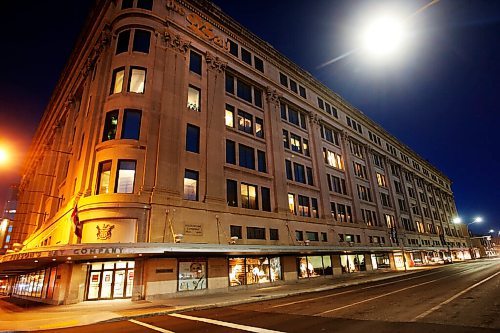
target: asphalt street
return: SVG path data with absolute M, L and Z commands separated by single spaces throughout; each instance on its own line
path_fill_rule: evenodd
M 500 260 L 479 260 L 465 263 L 453 264 L 434 270 L 428 270 L 397 278 L 350 287 L 236 306 L 132 319 L 64 329 L 52 330 L 43 332 L 104 332 L 108 333 L 141 332 L 214 332 L 256 332 L 260 333 L 325 332 L 455 332 L 500 332 Z

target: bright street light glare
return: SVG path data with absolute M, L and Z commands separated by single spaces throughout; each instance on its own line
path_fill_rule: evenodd
M 483 221 L 482 217 L 476 217 L 474 220 L 474 222 L 479 223 Z
M 490 233 L 494 233 L 494 229 L 490 229 L 489 232 Z
M 6 164 L 7 160 L 8 162 L 9 155 L 7 149 L 3 148 L 5 147 L 0 147 L 0 165 Z
M 385 15 L 380 17 L 379 17 L 369 23 L 364 30 L 362 34 L 362 46 L 365 51 L 375 56 L 388 56 L 393 54 L 402 48 L 406 33 L 403 20 L 393 16 Z
M 462 221 L 460 217 L 456 217 L 453 219 L 453 223 L 456 224 L 460 224 Z

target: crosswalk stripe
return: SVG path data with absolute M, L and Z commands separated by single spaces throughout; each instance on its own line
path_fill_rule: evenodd
M 175 332 L 168 330 L 152 325 L 139 321 L 133 319 L 129 319 L 129 322 L 146 327 L 153 330 L 164 333 L 175 333 Z
M 195 317 L 181 314 L 168 314 L 170 316 L 178 318 L 202 322 L 220 326 L 232 328 L 246 331 L 250 332 L 261 333 L 284 333 L 284 332 L 255 327 L 227 322 L 211 319 L 199 317 Z

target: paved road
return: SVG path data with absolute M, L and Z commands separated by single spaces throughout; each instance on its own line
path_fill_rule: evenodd
M 483 260 L 450 265 L 435 270 L 425 271 L 406 276 L 378 282 L 268 301 L 230 307 L 143 318 L 133 320 L 99 324 L 44 332 L 104 332 L 108 333 L 145 332 L 181 333 L 186 332 L 255 332 L 259 333 L 302 332 L 347 332 L 351 333 L 362 332 L 445 332 L 449 333 L 472 332 L 500 332 L 500 260 Z

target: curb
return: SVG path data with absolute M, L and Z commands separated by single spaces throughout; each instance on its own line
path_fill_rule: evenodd
M 201 305 L 181 306 L 163 311 L 158 311 L 150 313 L 124 316 L 102 321 L 100 322 L 114 322 L 123 321 L 131 319 L 144 318 L 171 314 L 172 313 L 178 313 L 211 309 L 220 307 L 224 307 L 244 304 L 248 304 L 265 301 L 289 297 L 294 296 L 298 296 L 311 293 L 327 291 L 342 288 L 354 286 L 391 279 L 393 278 L 411 275 L 422 271 L 418 270 L 401 273 L 396 275 L 380 277 L 372 279 L 359 281 L 347 282 L 340 284 L 309 289 L 298 290 L 279 294 L 275 294 L 259 297 L 249 297 L 242 299 L 210 303 Z M 435 267 L 429 268 L 429 270 L 433 270 L 442 266 L 437 266 Z

